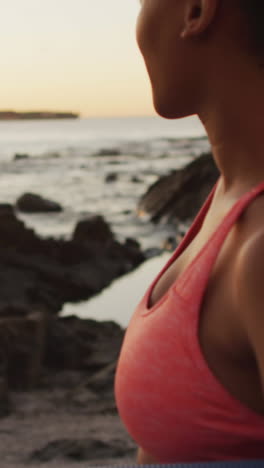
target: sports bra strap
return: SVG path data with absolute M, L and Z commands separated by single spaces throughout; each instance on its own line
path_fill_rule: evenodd
M 197 292 L 200 286 L 200 299 L 202 299 L 212 269 L 221 248 L 228 234 L 241 215 L 255 198 L 264 191 L 264 181 L 251 190 L 241 197 L 233 206 L 224 218 L 220 223 L 207 242 L 198 253 L 179 277 L 176 282 L 175 289 L 184 300 L 192 299 L 193 287 L 192 285 L 195 284 L 195 289 Z

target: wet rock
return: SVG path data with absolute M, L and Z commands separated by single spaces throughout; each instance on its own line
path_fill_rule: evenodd
M 83 320 L 76 317 L 56 318 L 44 313 L 32 313 L 25 317 L 0 318 L 0 416 L 5 415 L 9 408 L 9 390 L 28 390 L 37 387 L 42 383 L 51 387 L 58 384 L 60 372 L 62 375 L 61 383 L 67 388 L 77 383 L 82 372 L 85 376 L 86 386 L 91 391 L 112 391 L 114 374 L 124 335 L 124 330 L 114 322 L 97 322 L 91 319 Z
M 113 234 L 109 226 L 103 218 L 102 216 L 91 216 L 78 222 L 75 228 L 73 235 L 73 241 L 83 244 L 90 242 L 95 242 L 103 244 L 113 240 Z
M 131 182 L 134 183 L 142 183 L 143 182 L 142 179 L 141 180 L 138 176 L 134 176 L 131 178 Z
M 104 148 L 102 149 L 96 153 L 95 152 L 95 156 L 103 157 L 106 156 L 119 156 L 121 155 L 121 151 L 117 148 Z
M 73 316 L 58 320 L 61 322 L 63 320 L 64 324 L 74 333 L 81 345 L 77 364 L 75 368 L 86 369 L 87 375 L 91 375 L 99 371 L 117 360 L 120 350 L 124 335 L 124 331 L 119 325 L 112 321 L 98 322 L 91 319 L 81 320 Z M 89 345 L 89 353 L 85 350 Z M 54 345 L 56 345 L 56 341 L 54 341 Z
M 13 206 L 9 204 L 0 204 L 0 249 L 14 249 L 18 250 L 24 245 L 29 245 L 33 248 L 36 237 L 34 234 L 32 229 L 26 229 L 23 222 L 16 217 Z M 0 261 L 1 264 L 1 258 Z
M 7 381 L 4 377 L 0 376 L 0 419 L 8 416 L 11 414 L 11 410 L 12 408 L 9 396 Z
M 1 215 L 6 216 L 10 216 L 8 217 L 14 216 L 14 209 L 12 204 L 6 203 L 0 203 L 0 217 Z
M 29 159 L 30 156 L 28 154 L 24 153 L 16 153 L 14 156 L 13 160 L 16 161 L 22 160 Z
M 3 351 L 0 347 L 0 419 L 9 415 L 11 411 L 11 405 L 9 396 L 9 392 L 7 376 L 7 361 L 4 350 Z
M 127 239 L 124 244 L 119 244 L 115 239 L 113 242 L 109 242 L 105 247 L 105 251 L 109 257 L 113 262 L 117 261 L 117 265 L 119 265 L 119 275 L 124 274 L 131 271 L 133 264 L 139 265 L 142 261 L 142 255 L 145 260 L 145 256 L 139 249 L 137 241 L 133 243 Z
M 118 179 L 118 174 L 113 172 L 112 172 L 108 174 L 107 174 L 105 178 L 105 182 L 108 183 L 116 182 Z
M 35 386 L 39 379 L 43 360 L 46 337 L 46 333 L 45 318 L 43 314 L 39 313 L 32 313 L 26 317 L 6 317 L 0 319 L 0 341 L 2 361 L 5 366 L 2 375 L 6 380 L 6 386 L 13 389 L 28 389 Z
M 17 199 L 16 206 L 19 211 L 27 213 L 56 212 L 62 212 L 62 206 L 56 202 L 49 200 L 44 198 L 39 195 L 31 193 L 26 193 Z
M 125 241 L 125 245 L 129 247 L 137 249 L 140 248 L 140 245 L 138 241 L 132 238 L 126 238 Z
M 84 362 L 88 360 L 92 352 L 92 348 L 89 339 L 89 331 L 86 336 L 82 329 L 83 334 L 74 327 L 74 323 L 70 324 L 69 318 L 65 319 L 51 318 L 48 322 L 45 347 L 44 364 L 46 368 L 57 370 L 76 369 L 80 369 L 84 366 Z M 85 320 L 83 323 L 85 329 Z
M 109 284 L 115 278 L 134 268 L 144 260 L 144 256 L 139 247 L 135 245 L 125 243 L 121 244 L 115 240 L 110 228 L 101 216 L 96 216 L 80 222 L 76 227 L 72 240 L 42 239 L 31 229 L 27 228 L 21 220 L 17 219 L 11 205 L 0 205 L 0 277 L 1 285 L 0 306 L 0 316 L 15 313 L 20 310 L 23 315 L 27 314 L 27 310 L 49 310 L 51 314 L 58 312 L 65 302 L 73 302 L 87 299 L 97 293 Z
M 192 219 L 196 214 L 218 178 L 219 173 L 212 158 L 211 154 L 204 154 L 189 164 L 184 168 L 173 172 L 166 176 L 161 177 L 156 183 L 152 185 L 140 201 L 138 207 L 138 211 L 150 214 L 153 222 L 165 221 L 170 222 L 174 222 L 179 219 L 184 221 Z
M 124 333 L 120 326 L 112 322 L 97 322 L 91 319 L 81 320 L 74 316 L 62 318 L 50 318 L 48 323 L 44 361 L 45 367 L 52 369 L 70 369 L 85 370 L 88 376 L 95 373 L 113 362 L 115 362 L 119 354 Z

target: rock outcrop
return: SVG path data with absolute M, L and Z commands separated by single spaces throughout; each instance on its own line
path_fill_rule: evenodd
M 102 157 L 109 156 L 120 156 L 121 154 L 121 150 L 117 148 L 104 148 L 94 154 L 94 156 L 98 156 Z
M 15 161 L 26 160 L 24 159 L 29 159 L 29 155 L 26 153 L 15 153 L 13 160 Z
M 114 172 L 112 172 L 108 173 L 105 177 L 105 182 L 108 183 L 112 183 L 117 181 L 118 179 L 118 174 Z
M 54 313 L 59 312 L 65 302 L 74 302 L 87 299 L 97 293 L 111 283 L 113 279 L 133 269 L 143 261 L 144 257 L 137 243 L 128 240 L 123 244 L 117 243 L 107 223 L 100 217 L 96 216 L 80 222 L 76 227 L 71 241 L 50 238 L 43 239 L 36 235 L 34 231 L 26 227 L 22 221 L 17 218 L 11 205 L 5 204 L 0 206 L 0 277 L 1 285 L 0 306 L 0 316 L 12 315 L 12 310 L 16 312 L 47 311 Z
M 113 322 L 98 322 L 91 319 L 81 320 L 74 316 L 62 318 L 51 316 L 47 313 L 33 312 L 24 316 L 16 315 L 12 317 L 0 317 L 0 407 L 2 416 L 7 415 L 10 408 L 9 390 L 21 391 L 33 389 L 47 383 L 47 379 L 52 381 L 53 374 L 68 371 L 76 371 L 85 375 L 85 387 L 100 394 L 113 394 L 113 382 L 116 365 L 124 333 L 120 326 Z
M 84 219 L 78 222 L 74 230 L 73 235 L 73 241 L 83 245 L 83 244 L 96 243 L 105 244 L 113 241 L 114 237 L 111 231 L 110 227 L 106 222 L 102 216 L 96 215 L 95 216 L 91 216 Z
M 19 211 L 27 213 L 39 213 L 44 212 L 42 213 L 53 212 L 62 212 L 62 206 L 58 203 L 54 201 L 49 200 L 37 194 L 30 193 L 26 193 L 19 197 L 16 203 L 16 207 Z
M 211 154 L 204 154 L 192 162 L 182 169 L 171 172 L 170 174 L 162 177 L 150 187 L 146 194 L 143 196 L 138 205 L 138 211 L 141 213 L 149 213 L 153 222 L 158 222 L 162 220 L 169 222 L 174 222 L 178 220 L 187 221 L 193 218 L 196 214 L 218 178 L 219 173 L 212 158 Z

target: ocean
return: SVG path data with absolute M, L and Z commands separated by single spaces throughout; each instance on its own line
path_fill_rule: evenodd
M 14 204 L 19 196 L 26 192 L 33 192 L 58 202 L 64 207 L 62 213 L 17 215 L 42 236 L 52 236 L 70 238 L 77 221 L 90 214 L 102 214 L 110 224 L 117 238 L 122 241 L 127 237 L 135 237 L 141 244 L 143 249 L 162 246 L 167 237 L 173 233 L 173 228 L 169 226 L 153 226 L 147 217 L 138 217 L 136 212 L 137 202 L 151 184 L 155 182 L 159 176 L 181 167 L 210 148 L 204 130 L 196 116 L 176 121 L 162 119 L 158 117 L 131 117 L 127 118 L 94 118 L 65 120 L 0 121 L 0 201 Z M 138 278 L 142 278 L 140 285 L 147 284 L 167 256 L 151 260 L 130 275 L 117 281 L 104 293 L 86 303 L 65 305 L 63 312 L 103 319 L 113 319 L 126 326 L 130 313 L 130 302 L 126 301 L 126 313 L 123 309 L 118 311 L 108 295 L 105 300 L 109 306 L 106 316 L 101 313 L 106 308 L 101 300 L 106 292 L 112 297 L 126 293 L 115 293 L 116 283 L 123 284 L 122 291 L 132 291 L 132 297 L 136 298 L 139 291 Z

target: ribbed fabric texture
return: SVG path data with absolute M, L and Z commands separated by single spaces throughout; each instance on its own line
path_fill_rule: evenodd
M 162 463 L 193 462 L 219 460 L 264 459 L 264 418 L 244 405 L 230 394 L 215 377 L 207 365 L 201 351 L 198 339 L 198 328 L 200 307 L 212 268 L 223 243 L 231 228 L 245 209 L 264 189 L 264 182 L 239 199 L 220 224 L 209 240 L 160 301 L 153 308 L 148 308 L 149 297 L 154 286 L 167 269 L 190 243 L 200 229 L 214 194 L 213 190 L 192 225 L 189 231 L 167 264 L 149 288 L 133 315 L 126 333 L 118 364 L 115 385 L 116 400 L 120 416 L 132 438 L 158 461 Z

